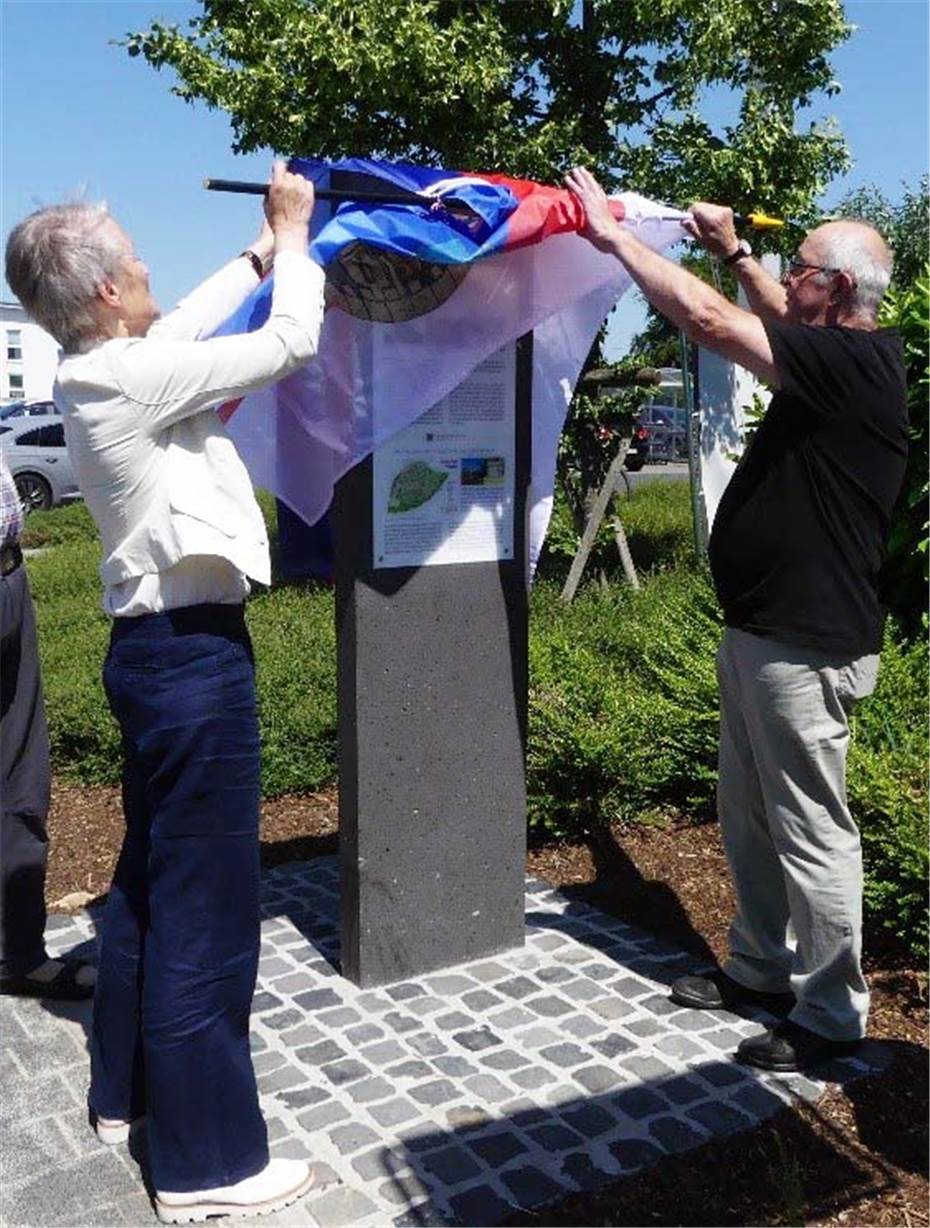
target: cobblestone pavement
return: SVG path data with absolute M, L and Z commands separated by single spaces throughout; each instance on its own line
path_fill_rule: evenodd
M 239 1223 L 365 1228 L 384 1225 L 494 1225 L 518 1207 L 532 1208 L 601 1184 L 716 1137 L 751 1128 L 794 1097 L 816 1100 L 824 1085 L 804 1077 L 762 1075 L 731 1061 L 738 1040 L 762 1029 L 763 1012 L 752 1018 L 677 1008 L 664 992 L 672 978 L 693 969 L 690 958 L 647 933 L 528 879 L 526 947 L 367 992 L 343 980 L 334 964 L 338 951 L 338 862 L 330 858 L 270 870 L 263 880 L 262 954 L 252 1016 L 254 1061 L 274 1155 L 313 1157 L 318 1183 L 305 1200 L 272 1216 Z M 143 1179 L 144 1131 L 128 1147 L 104 1148 L 86 1123 L 88 1004 L 67 1005 L 0 999 L 0 1189 L 0 1222 L 6 1225 L 150 1225 L 156 1222 Z M 96 916 L 50 917 L 50 950 L 92 949 Z M 818 1074 L 840 1081 L 874 1070 L 886 1060 L 882 1045 L 871 1043 L 860 1054 Z

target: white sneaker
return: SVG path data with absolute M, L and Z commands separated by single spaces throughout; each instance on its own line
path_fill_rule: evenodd
M 103 1143 L 110 1146 L 117 1145 L 127 1142 L 136 1124 L 142 1121 L 142 1117 L 131 1120 L 109 1119 L 94 1115 L 93 1120 L 94 1128 L 99 1140 Z
M 155 1208 L 160 1221 L 171 1225 L 205 1221 L 208 1217 L 227 1216 L 238 1218 L 272 1213 L 292 1203 L 309 1191 L 314 1179 L 310 1165 L 303 1161 L 279 1158 L 270 1160 L 266 1167 L 255 1175 L 229 1186 L 186 1192 L 156 1191 Z

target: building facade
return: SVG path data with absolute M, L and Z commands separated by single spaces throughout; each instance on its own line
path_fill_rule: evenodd
M 55 340 L 28 317 L 20 304 L 14 301 L 0 301 L 0 404 L 21 400 L 50 400 L 61 349 Z

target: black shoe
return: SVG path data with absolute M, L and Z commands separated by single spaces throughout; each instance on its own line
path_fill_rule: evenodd
M 830 1060 L 849 1056 L 855 1053 L 861 1042 L 831 1040 L 790 1021 L 786 1020 L 759 1036 L 744 1040 L 737 1048 L 737 1061 L 769 1071 L 780 1072 L 802 1071 L 808 1068 Z
M 674 981 L 671 987 L 670 998 L 676 1004 L 694 1009 L 717 1010 L 732 1010 L 740 1006 L 754 1005 L 764 1007 L 774 1013 L 790 1010 L 795 1004 L 795 996 L 790 993 L 770 993 L 747 988 L 734 981 L 720 969 L 706 976 L 685 976 Z
M 47 960 L 27 974 L 7 974 L 0 976 L 0 995 L 37 998 L 51 1000 L 71 1001 L 86 1000 L 94 995 L 95 979 L 88 979 L 88 972 L 93 970 L 93 965 L 83 960 Z M 37 979 L 34 973 L 54 963 L 60 965 L 53 976 Z

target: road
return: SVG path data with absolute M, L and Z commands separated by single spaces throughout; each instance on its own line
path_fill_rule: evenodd
M 659 480 L 672 481 L 688 481 L 689 473 L 687 462 L 671 462 L 666 464 L 654 463 L 645 465 L 640 471 L 633 473 L 625 471 L 630 483 L 630 488 L 635 491 L 637 487 L 646 483 Z

